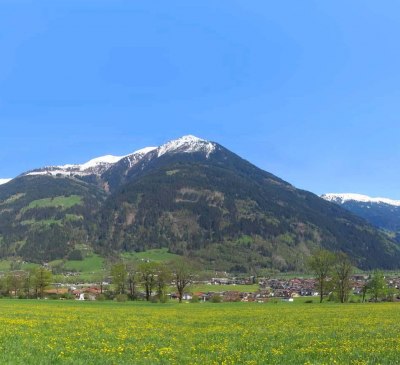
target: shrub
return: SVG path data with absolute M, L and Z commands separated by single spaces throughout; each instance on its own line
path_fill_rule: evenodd
M 215 294 L 211 297 L 210 301 L 213 303 L 220 303 L 222 302 L 222 298 L 219 294 Z
M 104 301 L 106 300 L 106 296 L 103 294 L 99 294 L 96 298 L 96 300 L 100 301 Z
M 66 299 L 70 300 L 75 299 L 75 296 L 71 293 L 65 293 L 61 295 L 60 298 L 61 299 Z
M 328 301 L 338 301 L 337 295 L 333 292 L 329 294 Z
M 190 303 L 199 303 L 199 297 L 197 295 L 193 295 L 191 301 L 190 299 Z
M 125 294 L 118 294 L 115 298 L 116 301 L 119 302 L 126 302 L 128 300 L 128 296 Z

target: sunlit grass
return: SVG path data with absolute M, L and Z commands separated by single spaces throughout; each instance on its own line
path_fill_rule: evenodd
M 143 260 L 148 260 L 152 261 L 157 262 L 169 261 L 175 259 L 180 256 L 170 253 L 167 248 L 161 248 L 159 249 L 153 249 L 141 252 L 125 253 L 122 254 L 121 257 L 126 260 L 134 260 L 138 261 Z
M 25 208 L 23 209 L 26 210 L 36 208 L 59 207 L 57 208 L 67 209 L 74 206 L 82 203 L 82 197 L 81 197 L 77 195 L 72 195 L 70 196 L 60 196 L 52 198 L 46 198 L 33 201 Z
M 0 363 L 7 364 L 214 364 L 397 364 L 400 351 L 400 307 L 398 303 L 340 305 L 336 304 L 268 303 L 184 304 L 169 303 L 165 304 L 96 302 L 35 301 L 0 300 Z
M 98 255 L 96 254 L 90 254 L 82 260 L 70 260 L 66 261 L 64 266 L 65 270 L 70 270 L 77 271 L 83 273 L 89 273 L 96 272 L 100 271 L 104 264 L 104 259 Z

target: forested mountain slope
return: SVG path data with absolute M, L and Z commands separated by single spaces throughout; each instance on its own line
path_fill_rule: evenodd
M 360 268 L 392 268 L 400 266 L 400 247 L 387 236 L 346 210 L 309 192 L 298 189 L 272 174 L 258 168 L 216 143 L 190 136 L 186 136 L 158 147 L 147 148 L 126 156 L 96 160 L 95 164 L 71 165 L 36 169 L 0 186 L 0 256 L 18 255 L 28 260 L 40 261 L 67 257 L 83 243 L 106 255 L 127 251 L 140 251 L 152 248 L 167 247 L 171 252 L 195 258 L 205 266 L 239 272 L 254 270 L 258 268 L 274 268 L 280 270 L 302 270 L 310 252 L 319 247 L 348 253 Z

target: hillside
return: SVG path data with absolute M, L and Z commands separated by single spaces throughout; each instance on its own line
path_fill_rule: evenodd
M 321 247 L 336 251 L 340 250 L 349 254 L 357 266 L 367 269 L 378 267 L 385 268 L 399 267 L 400 247 L 387 236 L 336 204 L 328 202 L 309 192 L 300 190 L 272 174 L 258 168 L 216 143 L 189 136 L 159 146 L 143 149 L 123 157 L 107 156 L 85 164 L 48 167 L 33 170 L 0 186 L 0 253 L 1 257 L 18 255 L 27 260 L 41 261 L 67 257 L 84 244 L 105 256 L 123 252 L 141 251 L 158 248 L 167 248 L 171 253 L 190 256 L 209 268 L 215 268 L 238 272 L 255 272 L 263 267 L 281 270 L 303 270 L 307 258 L 314 249 Z
M 66 257 L 74 250 L 75 244 L 95 242 L 97 228 L 93 225 L 94 219 L 106 194 L 95 186 L 75 179 L 60 177 L 38 176 L 23 176 L 15 179 L 0 187 L 0 257 L 20 256 L 29 261 L 41 262 Z

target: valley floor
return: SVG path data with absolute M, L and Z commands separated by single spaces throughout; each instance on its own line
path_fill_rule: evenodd
M 37 300 L 0 300 L 0 364 L 336 364 L 398 364 L 400 349 L 400 303 L 335 304 L 331 303 L 309 304 L 299 301 L 292 303 L 181 303 L 154 304 L 142 302 L 115 303 L 111 302 L 43 301 Z

